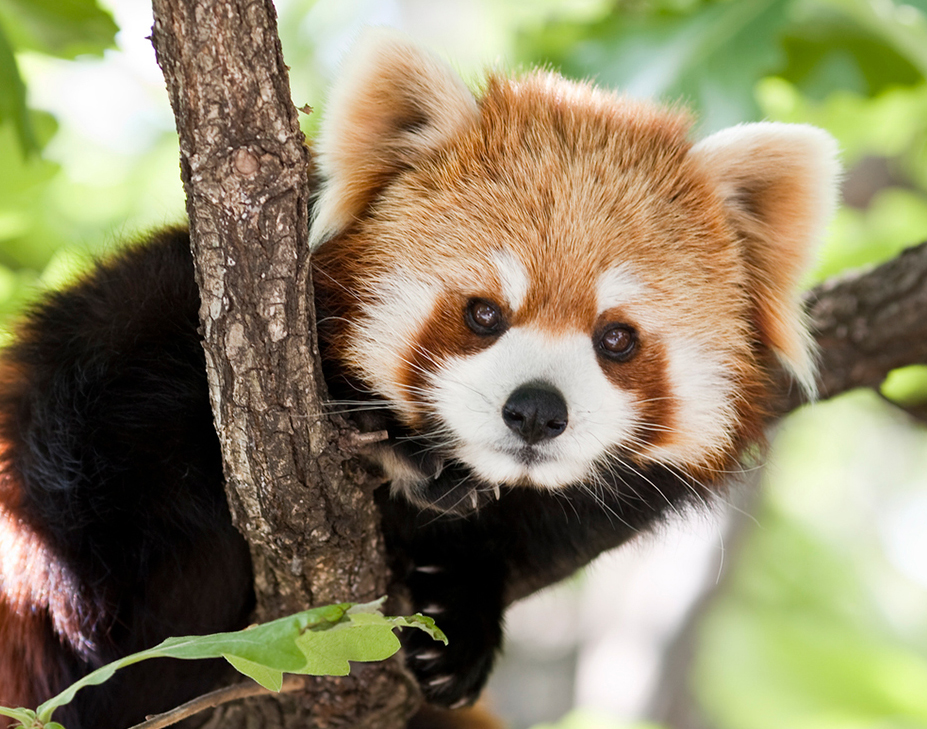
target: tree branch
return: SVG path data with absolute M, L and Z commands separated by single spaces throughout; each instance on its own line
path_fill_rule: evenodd
M 308 252 L 309 159 L 290 94 L 271 0 L 154 0 L 153 44 L 164 73 L 180 136 L 181 166 L 201 300 L 201 318 L 214 417 L 222 448 L 229 502 L 236 524 L 251 545 L 257 595 L 257 619 L 263 621 L 313 605 L 350 600 L 369 601 L 385 593 L 387 572 L 376 512 L 363 471 L 343 467 L 347 457 L 339 450 L 340 431 L 323 413 Z M 282 727 L 298 716 L 316 726 L 327 726 L 335 718 L 349 726 L 401 726 L 418 701 L 415 685 L 396 660 L 359 671 L 347 679 L 313 680 L 310 694 L 288 705 L 280 719 Z
M 820 399 L 827 399 L 856 388 L 865 387 L 878 388 L 891 371 L 900 367 L 927 363 L 927 242 L 903 251 L 898 257 L 874 269 L 853 272 L 826 282 L 809 292 L 806 299 L 820 353 Z M 779 415 L 789 412 L 801 404 L 800 393 L 783 382 L 773 412 Z
M 223 704 L 251 697 L 267 695 L 273 692 L 252 681 L 227 686 L 198 697 L 172 710 L 148 718 L 143 722 L 129 729 L 163 729 L 177 724 L 181 721 L 210 708 L 214 708 Z M 305 688 L 305 680 L 303 676 L 285 675 L 280 693 L 287 693 L 301 690 Z

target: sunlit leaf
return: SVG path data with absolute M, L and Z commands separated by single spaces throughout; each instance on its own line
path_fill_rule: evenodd
M 39 706 L 37 713 L 40 721 L 48 721 L 54 710 L 70 702 L 81 688 L 106 682 L 118 669 L 153 658 L 198 659 L 223 658 L 240 671 L 271 690 L 279 690 L 282 685 L 282 673 L 317 675 L 346 675 L 350 669 L 349 661 L 380 661 L 392 656 L 401 646 L 393 631 L 397 627 L 413 627 L 425 631 L 435 639 L 447 641 L 442 632 L 435 627 L 433 620 L 419 616 L 391 618 L 378 613 L 383 600 L 359 605 L 348 603 L 327 606 L 305 611 L 241 631 L 207 635 L 169 638 L 153 648 L 120 659 L 89 674 L 60 694 Z
M 23 723 L 28 723 L 34 721 L 36 714 L 34 711 L 26 709 L 16 709 L 0 706 L 0 716 L 15 719 Z
M 87 686 L 104 683 L 119 669 L 152 658 L 202 659 L 234 656 L 266 667 L 275 671 L 299 671 L 305 663 L 303 655 L 296 646 L 295 640 L 303 631 L 333 625 L 343 618 L 349 605 L 333 605 L 302 612 L 241 631 L 201 636 L 190 636 L 169 638 L 153 648 L 123 658 L 96 670 L 37 708 L 40 720 L 48 720 L 55 709 L 70 702 L 79 690 Z
M 281 690 L 283 683 L 283 672 L 235 655 L 225 655 L 226 660 L 238 671 L 244 675 L 249 677 L 263 687 L 271 691 L 278 692 Z
M 297 644 L 305 656 L 305 661 L 301 672 L 312 675 L 347 675 L 350 670 L 349 661 L 377 661 L 387 659 L 400 649 L 399 639 L 389 630 L 384 630 L 382 625 L 362 625 L 352 624 L 350 632 L 338 626 L 329 631 L 319 632 L 306 632 L 297 639 Z
M 100 55 L 105 49 L 113 47 L 115 35 L 118 29 L 111 15 L 100 7 L 96 0 L 0 0 L 0 18 L 7 27 L 13 43 L 18 50 L 32 50 L 64 58 L 73 58 L 82 54 Z
M 880 388 L 881 393 L 892 402 L 908 406 L 917 406 L 927 404 L 927 365 L 913 365 L 892 371 Z

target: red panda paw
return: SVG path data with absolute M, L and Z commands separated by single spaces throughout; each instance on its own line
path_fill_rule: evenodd
M 432 643 L 426 644 L 415 639 L 411 640 L 407 652 L 407 665 L 416 676 L 425 699 L 432 704 L 454 709 L 472 705 L 479 698 L 493 665 L 498 642 L 486 635 L 467 635 L 465 631 L 448 626 L 449 644 L 445 645 Z M 439 625 L 448 622 L 441 619 L 442 610 L 436 610 L 437 606 L 428 606 Z
M 416 677 L 427 702 L 445 707 L 458 708 L 473 704 L 478 698 L 491 670 L 502 641 L 501 581 L 493 575 L 482 575 L 471 566 L 430 564 L 416 568 L 407 581 L 407 586 L 411 589 L 416 611 L 432 617 L 448 637 L 448 645 L 436 642 L 420 631 L 406 631 L 403 637 L 407 664 Z
M 407 500 L 414 504 L 433 511 L 461 516 L 474 514 L 500 498 L 502 487 L 489 485 L 474 478 L 467 468 L 458 464 L 448 464 L 435 474 L 426 479 L 403 484 L 399 487 Z

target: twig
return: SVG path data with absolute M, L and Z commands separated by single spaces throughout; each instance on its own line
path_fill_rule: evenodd
M 351 431 L 342 438 L 341 444 L 345 449 L 353 452 L 362 449 L 367 446 L 373 445 L 389 440 L 389 434 L 387 430 L 377 430 L 379 431 L 365 432 Z
M 159 729 L 173 725 L 201 711 L 240 699 L 277 693 L 263 687 L 255 682 L 237 684 L 222 688 L 203 695 L 167 712 L 149 717 L 143 722 L 133 726 L 129 729 Z M 280 693 L 299 691 L 305 689 L 305 680 L 303 676 L 285 675 Z

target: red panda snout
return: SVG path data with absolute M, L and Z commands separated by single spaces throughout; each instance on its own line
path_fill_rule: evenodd
M 556 388 L 543 382 L 527 384 L 519 387 L 510 395 L 502 409 L 501 416 L 506 426 L 523 439 L 528 446 L 532 446 L 543 441 L 555 438 L 566 430 L 568 423 L 568 409 L 564 398 Z

